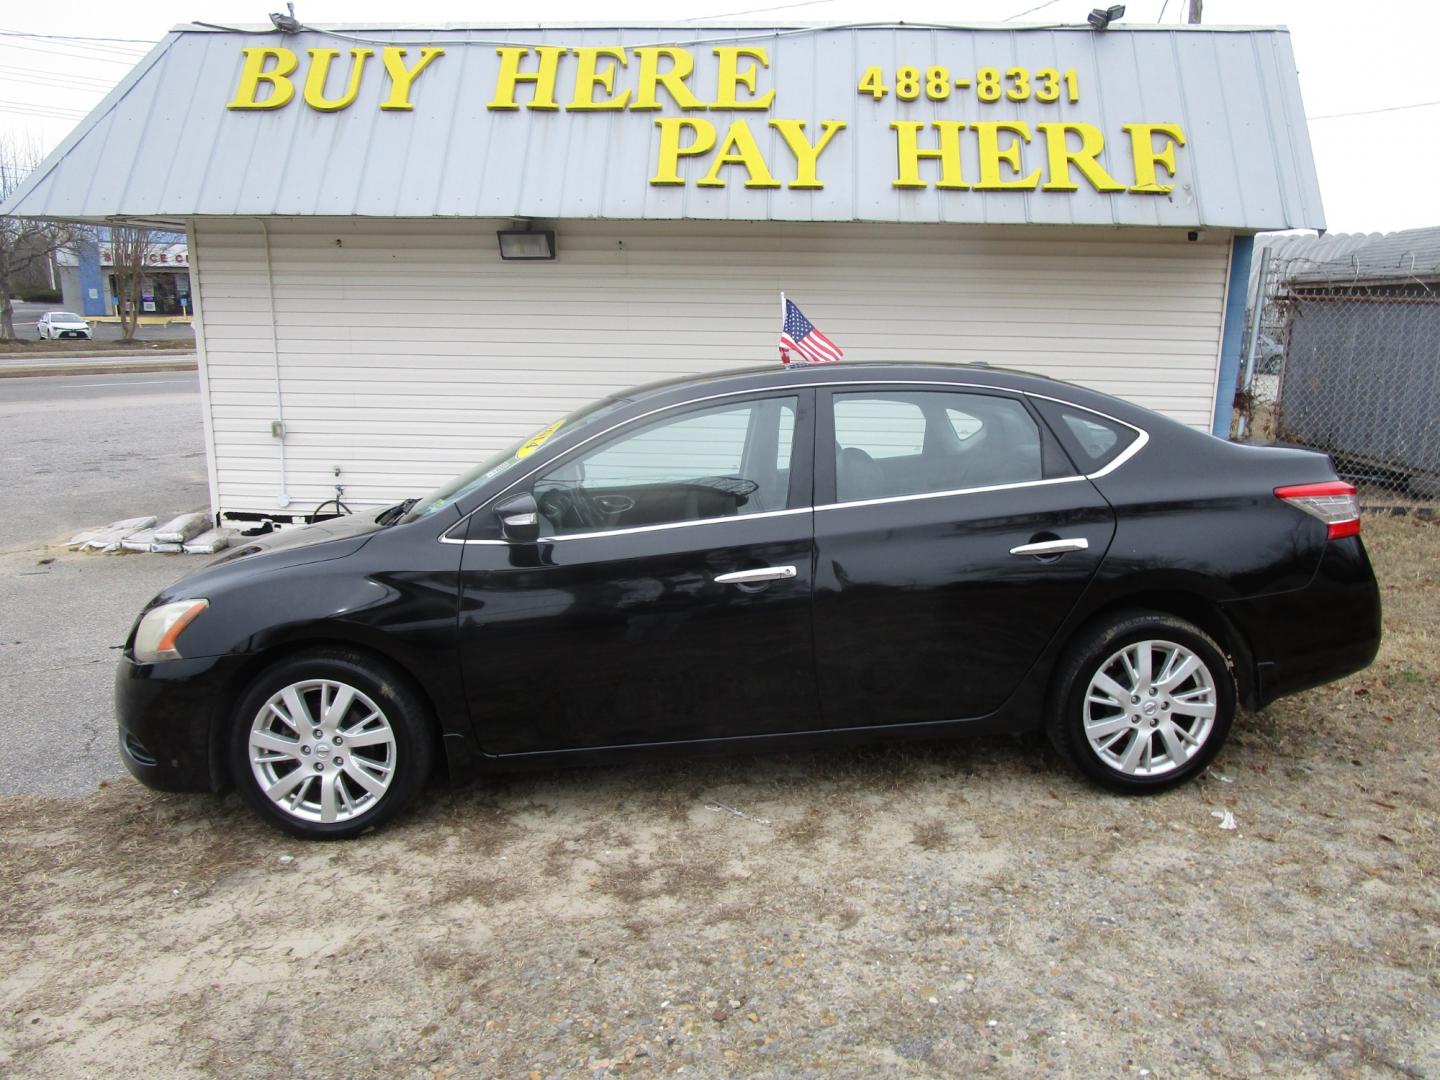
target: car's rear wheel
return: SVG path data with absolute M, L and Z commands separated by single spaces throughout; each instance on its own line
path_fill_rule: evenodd
M 262 673 L 244 695 L 233 722 L 230 751 L 232 775 L 241 794 L 267 821 L 296 836 L 318 839 L 348 838 L 389 821 L 415 799 L 429 774 L 434 757 L 434 737 L 427 704 L 401 677 L 367 656 L 338 650 L 294 655 Z
M 1047 731 L 1059 754 L 1087 776 L 1114 790 L 1130 793 L 1156 792 L 1172 787 L 1201 772 L 1221 749 L 1233 722 L 1237 696 L 1233 674 L 1220 648 L 1203 630 L 1184 620 L 1160 613 L 1129 612 L 1090 628 L 1074 642 L 1060 663 Z

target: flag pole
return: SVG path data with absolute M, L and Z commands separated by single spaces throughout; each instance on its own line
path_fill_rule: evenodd
M 787 311 L 786 313 L 785 293 L 781 289 L 780 294 L 781 322 L 781 338 L 780 353 L 782 365 L 789 366 L 789 354 L 784 345 L 783 337 L 785 332 L 786 319 Z

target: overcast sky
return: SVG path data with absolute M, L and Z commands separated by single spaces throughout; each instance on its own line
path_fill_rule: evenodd
M 1291 28 L 1327 218 L 1331 232 L 1382 231 L 1440 225 L 1440 138 L 1440 81 L 1436 78 L 1440 25 L 1440 3 L 1425 0 L 1204 0 L 1204 22 L 1219 25 L 1285 25 Z M 147 48 L 176 23 L 197 20 L 225 24 L 265 24 L 279 0 L 58 0 L 26 5 L 10 0 L 0 20 L 0 31 L 140 39 L 136 43 L 38 40 L 0 36 L 0 133 L 32 139 L 46 151 L 56 146 Z M 575 0 L 527 0 L 522 9 L 528 22 L 618 21 L 675 23 L 715 16 L 770 23 L 880 21 L 1081 23 L 1098 0 L 817 0 L 765 6 L 765 0 L 614 0 L 605 4 Z M 297 16 L 308 23 L 438 23 L 474 21 L 503 6 L 448 0 L 399 3 L 376 0 L 297 0 Z M 1131 0 L 1124 22 L 1182 22 L 1188 0 Z

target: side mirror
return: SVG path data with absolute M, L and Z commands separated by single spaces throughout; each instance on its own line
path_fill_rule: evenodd
M 514 496 L 494 508 L 500 522 L 502 535 L 507 540 L 514 543 L 534 543 L 538 540 L 540 532 L 540 522 L 538 506 L 532 494 L 528 492 Z

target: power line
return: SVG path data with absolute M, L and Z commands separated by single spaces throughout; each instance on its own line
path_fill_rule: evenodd
M 1047 0 L 1045 2 L 1005 18 L 1001 22 L 1009 22 L 1027 15 L 1047 8 L 1060 1 L 1058 0 Z
M 111 37 L 97 37 L 73 35 L 62 35 L 33 33 L 8 30 L 0 30 L 0 36 L 7 36 L 62 41 L 111 42 L 136 43 L 151 46 L 156 42 L 146 39 L 138 39 Z
M 69 121 L 77 121 L 86 117 L 87 113 L 78 111 L 51 109 L 50 107 L 0 101 L 0 112 L 32 116 L 39 118 Z
M 12 42 L 0 41 L 0 49 L 7 48 L 22 48 L 29 52 L 40 53 L 57 56 L 68 59 L 118 64 L 126 66 L 133 66 L 141 57 L 125 58 L 109 57 L 68 52 L 31 45 L 22 45 Z
M 1307 116 L 1306 120 L 1323 120 L 1348 117 L 1370 115 L 1428 107 L 1440 105 L 1440 100 L 1433 100 L 1372 109 L 1313 116 Z
M 109 89 L 115 85 L 115 80 L 99 77 L 90 76 L 70 71 L 58 72 L 43 71 L 30 68 L 0 64 L 0 78 L 8 75 L 23 76 L 33 83 L 46 85 L 58 79 L 68 81 L 94 84 L 98 88 Z
M 687 19 L 686 22 L 696 22 L 729 17 L 762 13 L 812 6 L 834 2 L 834 0 L 801 0 L 801 2 L 791 3 L 774 6 L 734 11 Z

